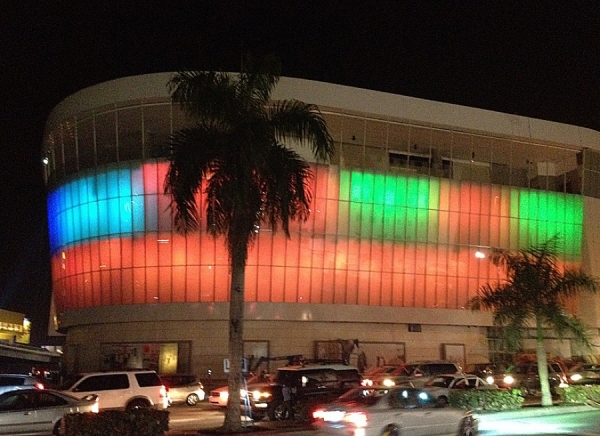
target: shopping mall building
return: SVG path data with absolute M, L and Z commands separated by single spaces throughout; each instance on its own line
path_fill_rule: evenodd
M 273 95 L 274 99 L 296 99 L 317 105 L 324 115 L 337 150 L 329 163 L 316 162 L 304 148 L 295 147 L 313 166 L 311 215 L 307 222 L 293 224 L 290 238 L 261 228 L 246 267 L 245 357 L 300 355 L 310 358 L 337 358 L 343 345 L 357 340 L 351 359 L 365 351 L 368 366 L 394 360 L 451 359 L 464 365 L 497 358 L 498 342 L 490 313 L 470 311 L 465 305 L 483 284 L 501 281 L 504 272 L 491 264 L 487 255 L 492 247 L 516 250 L 538 244 L 558 233 L 560 261 L 600 277 L 600 133 L 589 129 L 502 113 L 307 80 L 282 78 Z M 66 335 L 65 366 L 69 372 L 143 366 L 166 372 L 194 372 L 202 378 L 223 376 L 223 360 L 227 357 L 229 268 L 224 242 L 202 231 L 185 237 L 174 231 L 164 184 L 168 163 L 165 152 L 170 133 L 190 123 L 171 101 L 166 85 L 171 75 L 164 73 L 122 78 L 87 88 L 65 99 L 50 113 L 42 146 L 48 190 L 48 213 L 52 266 L 53 298 L 57 327 Z M 582 296 L 569 302 L 568 308 L 588 325 L 595 344 L 600 344 L 600 297 Z M 547 331 L 549 353 L 566 358 L 582 354 L 576 345 Z M 532 348 L 532 339 L 525 339 L 525 348 Z

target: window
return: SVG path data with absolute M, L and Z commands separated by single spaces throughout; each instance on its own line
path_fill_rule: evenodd
M 67 404 L 67 401 L 55 395 L 51 394 L 47 392 L 39 391 L 41 392 L 36 392 L 35 399 L 35 406 L 40 408 L 47 407 L 55 407 L 65 405 Z
M 433 403 L 430 397 L 422 391 L 411 389 L 403 389 L 394 392 L 390 397 L 390 404 L 392 408 L 406 409 L 430 407 L 433 407 Z
M 23 377 L 1 376 L 0 379 L 0 386 L 17 386 L 24 385 L 25 383 L 25 378 Z
M 430 154 L 390 151 L 388 155 L 389 157 L 389 165 L 392 167 L 400 167 L 416 169 L 426 168 L 427 169 L 431 168 L 431 163 L 432 159 Z
M 158 386 L 163 385 L 158 375 L 152 372 L 146 373 L 136 373 L 135 376 L 137 380 L 140 387 Z
M 27 394 L 22 392 L 17 391 L 4 396 L 0 400 L 0 411 L 14 411 L 28 409 L 32 406 L 29 398 Z
M 91 376 L 82 381 L 78 386 L 72 390 L 76 392 L 87 392 L 107 390 L 125 389 L 129 388 L 129 382 L 127 374 L 109 374 L 105 375 Z

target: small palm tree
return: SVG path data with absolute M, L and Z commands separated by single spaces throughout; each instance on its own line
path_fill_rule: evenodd
M 579 292 L 596 292 L 599 286 L 597 280 L 577 269 L 559 268 L 557 261 L 557 251 L 558 235 L 536 247 L 531 247 L 515 253 L 500 249 L 493 249 L 490 258 L 494 265 L 504 267 L 508 277 L 503 283 L 487 284 L 482 287 L 477 295 L 468 302 L 473 311 L 483 309 L 493 311 L 494 324 L 503 328 L 503 332 L 509 348 L 515 351 L 520 345 L 522 336 L 528 325 L 528 321 L 533 321 L 536 329 L 536 353 L 538 372 L 541 384 L 542 406 L 552 406 L 552 400 L 549 383 L 547 362 L 543 331 L 543 327 L 551 327 L 562 338 L 566 334 L 572 335 L 576 340 L 585 345 L 590 345 L 585 326 L 576 318 L 565 311 L 565 301 Z
M 165 192 L 172 195 L 175 228 L 184 234 L 200 229 L 199 206 L 206 210 L 207 231 L 216 236 L 224 236 L 230 257 L 231 275 L 229 326 L 229 357 L 231 364 L 228 379 L 229 393 L 241 392 L 241 363 L 243 355 L 244 274 L 249 248 L 256 237 L 261 226 L 268 225 L 274 232 L 280 227 L 289 238 L 289 220 L 308 218 L 311 195 L 308 183 L 312 175 L 308 162 L 282 143 L 291 140 L 298 144 L 310 147 L 316 158 L 327 161 L 334 153 L 333 142 L 321 113 L 315 106 L 294 100 L 272 102 L 269 97 L 279 80 L 280 62 L 275 56 L 268 56 L 258 63 L 247 56 L 241 73 L 235 76 L 226 73 L 189 71 L 177 73 L 168 83 L 173 99 L 196 124 L 173 133 L 170 142 L 170 166 L 165 182 Z M 232 432 L 241 430 L 240 396 L 229 395 L 224 430 Z M 206 205 L 197 205 L 199 192 L 205 192 L 207 196 Z

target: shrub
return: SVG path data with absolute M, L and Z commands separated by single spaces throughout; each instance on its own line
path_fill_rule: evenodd
M 571 386 L 564 388 L 563 395 L 564 401 L 565 403 L 588 404 L 598 405 L 600 402 L 600 385 L 592 386 L 585 386 Z
M 524 399 L 519 389 L 501 389 L 495 390 L 474 389 L 472 390 L 451 390 L 449 396 L 449 405 L 456 407 L 478 411 L 503 411 L 520 409 L 524 401 Z
M 69 414 L 65 416 L 65 436 L 105 436 L 109 435 L 130 436 L 162 436 L 169 428 L 168 419 L 169 412 L 152 409 L 136 409 L 131 411 L 102 411 L 98 413 L 89 413 Z

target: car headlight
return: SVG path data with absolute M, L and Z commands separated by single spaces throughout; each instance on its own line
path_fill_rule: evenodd
M 391 387 L 395 386 L 395 382 L 392 380 L 388 379 L 384 379 L 382 384 L 387 387 Z
M 271 396 L 271 393 L 264 391 L 256 390 L 249 393 L 254 401 L 259 401 L 259 400 L 267 398 Z
M 370 379 L 364 379 L 363 381 L 362 379 L 361 385 L 364 386 L 373 386 L 373 381 Z
M 512 385 L 513 384 L 515 380 L 512 376 L 508 375 L 504 377 L 503 382 L 508 385 Z
M 582 379 L 582 375 L 578 373 L 570 375 L 570 379 L 573 381 L 578 381 Z
M 487 383 L 490 384 L 494 384 L 495 381 L 493 376 L 488 376 L 486 379 Z

